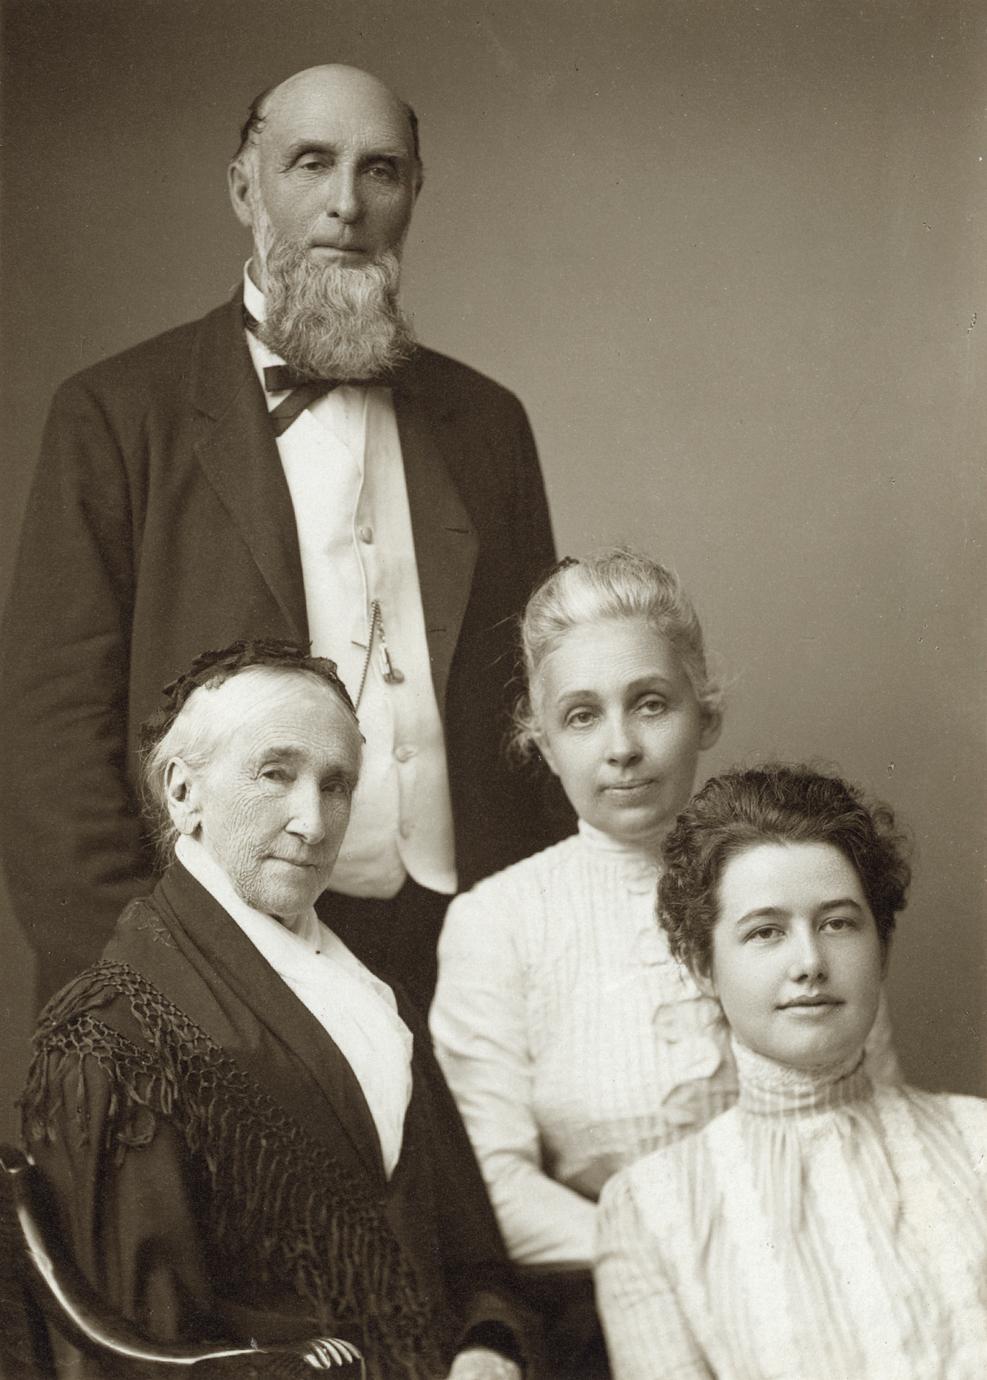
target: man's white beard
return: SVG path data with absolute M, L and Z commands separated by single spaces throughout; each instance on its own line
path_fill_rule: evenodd
M 264 343 L 298 371 L 317 378 L 368 378 L 387 373 L 410 356 L 415 345 L 410 325 L 396 302 L 401 267 L 398 255 L 388 250 L 371 263 L 354 267 L 312 261 L 303 249 L 281 238 L 267 241 L 265 260 L 266 317 L 256 332 Z

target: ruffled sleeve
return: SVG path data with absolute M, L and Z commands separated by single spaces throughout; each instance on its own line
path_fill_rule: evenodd
M 534 1070 L 527 1032 L 526 1005 L 527 974 L 519 937 L 519 899 L 501 879 L 490 879 L 476 892 L 457 897 L 448 910 L 439 947 L 439 979 L 430 1021 L 437 1057 L 458 1104 L 479 1161 L 510 1256 L 519 1264 L 587 1264 L 591 1261 L 595 1204 L 542 1172 L 538 1126 L 533 1107 Z
M 603 1190 L 599 1205 L 595 1274 L 597 1301 L 604 1327 L 614 1380 L 707 1380 L 714 1377 L 681 1306 L 662 1252 L 660 1240 L 645 1222 L 635 1198 L 631 1173 L 623 1172 L 614 1177 Z M 674 1201 L 675 1183 L 653 1184 L 649 1197 Z M 656 1155 L 647 1161 L 652 1178 L 662 1175 L 662 1158 Z

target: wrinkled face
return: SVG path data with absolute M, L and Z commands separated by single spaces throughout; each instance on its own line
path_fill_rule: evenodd
M 580 818 L 618 840 L 650 847 L 658 843 L 688 799 L 693 786 L 699 752 L 714 741 L 719 731 L 719 718 L 703 711 L 676 651 L 645 619 L 604 619 L 572 628 L 541 664 L 532 699 L 539 724 L 538 746 Z
M 837 848 L 823 843 L 763 843 L 732 858 L 724 866 L 718 890 L 718 918 L 713 933 L 712 980 L 704 985 L 718 998 L 735 1035 L 757 1053 L 799 1069 L 824 1068 L 850 1056 L 865 1042 L 876 1016 L 884 964 L 877 928 L 855 868 Z
M 195 692 L 216 697 L 209 707 L 221 723 L 236 726 L 223 731 L 205 766 L 195 771 L 179 767 L 185 778 L 184 810 L 177 826 L 198 839 L 227 875 L 243 901 L 265 913 L 287 919 L 307 909 L 325 889 L 346 830 L 360 765 L 361 739 L 353 717 L 330 690 L 306 676 L 290 671 L 271 672 L 260 679 L 235 676 L 217 689 Z
M 404 109 L 385 87 L 367 74 L 345 67 L 313 68 L 286 81 L 271 95 L 253 152 L 230 170 L 230 187 L 235 213 L 255 234 L 255 267 L 262 279 L 266 251 L 273 237 L 305 250 L 313 263 L 336 263 L 344 267 L 362 267 L 389 250 L 398 254 L 408 227 L 417 189 L 418 172 L 410 126 Z

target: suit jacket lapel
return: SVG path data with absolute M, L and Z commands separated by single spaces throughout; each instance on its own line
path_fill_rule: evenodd
M 427 356 L 421 351 L 401 373 L 394 389 L 394 403 L 403 459 L 417 565 L 434 686 L 439 709 L 443 712 L 449 672 L 470 593 L 478 546 L 477 532 L 453 479 L 456 456 L 462 444 L 462 430 L 456 427 L 449 404 L 427 385 Z
M 205 319 L 192 375 L 192 399 L 199 413 L 195 449 L 200 465 L 239 530 L 295 637 L 305 641 L 308 636 L 303 579 L 293 509 L 263 397 L 243 335 L 240 295 Z M 478 544 L 476 531 L 452 477 L 464 435 L 447 401 L 429 384 L 427 352 L 420 351 L 396 381 L 393 396 L 403 459 L 427 637 L 437 700 L 442 711 L 449 672 L 470 592 Z
M 241 299 L 240 295 L 205 319 L 192 372 L 192 399 L 199 413 L 195 449 L 199 463 L 235 523 L 296 638 L 308 639 L 302 572 L 293 510 L 263 396 L 243 334 Z

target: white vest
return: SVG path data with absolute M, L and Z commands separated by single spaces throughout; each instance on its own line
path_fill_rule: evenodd
M 367 743 L 349 826 L 329 888 L 348 895 L 386 898 L 395 895 L 409 873 L 421 886 L 450 895 L 456 890 L 453 826 L 442 723 L 433 687 L 400 442 L 390 389 L 339 387 L 310 405 L 276 441 L 295 516 L 312 653 L 332 658 L 355 701 L 367 670 L 357 714 Z M 262 386 L 264 366 L 283 361 L 248 331 L 248 347 Z M 402 677 L 386 680 L 379 622 L 368 664 L 367 645 L 376 600 L 391 667 Z M 264 296 L 244 271 L 244 306 L 259 321 L 265 317 Z M 269 411 L 287 394 L 266 393 Z

